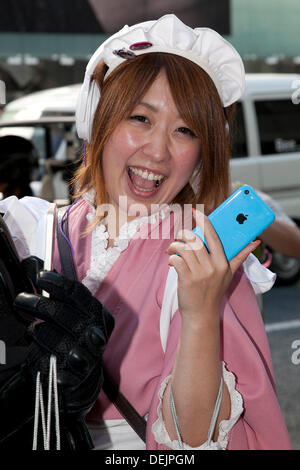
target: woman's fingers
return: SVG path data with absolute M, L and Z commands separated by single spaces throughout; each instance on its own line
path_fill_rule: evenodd
M 260 240 L 256 240 L 252 242 L 251 242 L 233 258 L 232 259 L 229 263 L 232 274 L 236 274 L 235 273 L 242 264 L 247 258 L 251 252 L 252 252 L 260 245 L 261 241 Z
M 200 238 L 195 235 L 192 231 L 188 230 L 180 230 L 177 235 L 177 240 L 171 243 L 167 251 L 171 257 L 169 263 L 170 265 L 170 261 L 175 268 L 184 269 L 184 262 L 186 266 L 185 268 L 194 273 L 198 268 L 199 259 L 198 258 L 198 253 L 202 250 L 206 250 Z
M 216 265 L 221 265 L 225 267 L 228 263 L 224 252 L 222 244 L 208 217 L 199 211 L 193 209 L 193 214 L 195 221 L 197 225 L 201 230 L 204 236 L 206 245 L 210 255 L 211 255 L 211 261 Z
M 169 264 L 175 268 L 179 272 L 185 273 L 190 272 L 196 274 L 200 263 L 203 269 L 206 265 L 210 273 L 213 266 L 216 271 L 224 274 L 225 271 L 231 272 L 233 275 L 246 259 L 252 251 L 254 251 L 261 242 L 258 240 L 250 243 L 242 250 L 228 263 L 227 259 L 224 252 L 222 244 L 217 234 L 209 220 L 206 216 L 198 211 L 193 212 L 195 221 L 204 235 L 200 237 L 190 230 L 182 230 L 178 232 L 178 239 L 170 245 L 167 251 L 170 255 Z
M 174 267 L 177 270 L 178 274 L 182 272 L 191 272 L 191 267 L 190 267 L 192 259 L 194 256 L 193 254 L 189 253 L 183 240 L 179 240 L 170 244 L 166 252 L 170 255 L 169 261 L 169 265 Z

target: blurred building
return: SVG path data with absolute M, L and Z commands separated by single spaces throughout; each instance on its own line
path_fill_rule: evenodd
M 216 30 L 234 44 L 244 58 L 247 71 L 300 71 L 300 48 L 298 38 L 300 11 L 300 0 L 127 0 L 1 0 L 0 5 L 0 80 L 6 81 L 7 101 L 20 95 L 45 88 L 81 82 L 86 64 L 93 51 L 106 39 L 109 34 L 119 29 L 124 25 L 157 18 L 167 13 L 173 12 L 186 23 L 193 27 L 198 26 L 208 26 Z
M 300 4 L 300 0 L 231 0 L 231 32 L 229 36 L 225 36 L 238 50 L 242 56 L 248 72 L 293 72 L 300 73 L 300 45 L 299 36 Z
M 83 76 L 86 63 L 92 53 L 110 33 L 117 31 L 125 24 L 131 24 L 157 18 L 167 13 L 173 12 L 185 22 L 193 27 L 198 25 L 209 26 L 224 34 L 230 34 L 230 0 L 84 0 L 1 0 L 0 5 L 0 77 L 6 84 L 8 101 L 17 96 L 44 88 L 80 82 Z

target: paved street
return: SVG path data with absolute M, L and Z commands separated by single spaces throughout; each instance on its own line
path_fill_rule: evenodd
M 281 407 L 289 432 L 292 443 L 293 449 L 300 450 L 300 364 L 295 363 L 300 361 L 300 282 L 296 285 L 288 287 L 276 287 L 264 295 L 264 315 L 267 333 L 271 350 L 276 381 L 278 397 Z M 297 354 L 297 350 L 291 346 L 295 341 L 299 341 L 298 346 L 299 354 Z

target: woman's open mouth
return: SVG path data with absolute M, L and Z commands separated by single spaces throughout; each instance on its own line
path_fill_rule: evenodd
M 138 196 L 143 197 L 150 197 L 158 192 L 162 184 L 167 177 L 163 175 L 159 174 L 155 174 L 151 171 L 131 166 L 127 168 L 129 184 L 131 191 Z

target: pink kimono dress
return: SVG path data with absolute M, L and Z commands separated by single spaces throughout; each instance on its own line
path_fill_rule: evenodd
M 115 327 L 103 357 L 105 367 L 122 392 L 140 414 L 147 419 L 147 439 L 146 446 L 134 432 L 102 391 L 87 418 L 96 449 L 138 449 L 161 450 L 180 449 L 178 441 L 171 441 L 164 425 L 161 410 L 161 402 L 166 385 L 171 375 L 180 336 L 181 318 L 177 302 L 177 279 L 175 270 L 169 267 L 166 249 L 173 240 L 181 222 L 176 211 L 130 222 L 122 227 L 114 247 L 106 249 L 108 236 L 104 224 L 100 223 L 88 236 L 81 237 L 95 211 L 87 195 L 72 207 L 69 214 L 69 237 L 74 250 L 74 258 L 78 277 L 115 317 Z M 220 449 L 260 450 L 265 449 L 291 449 L 290 441 L 276 395 L 270 352 L 264 326 L 253 288 L 242 265 L 236 274 L 222 302 L 220 309 L 221 347 L 221 359 L 223 366 L 223 378 L 229 390 L 231 401 L 230 417 L 220 423 L 217 441 L 208 441 L 195 449 L 184 443 L 182 448 L 191 450 Z M 42 222 L 47 208 L 43 205 L 38 211 L 34 198 L 27 198 L 19 212 L 28 211 L 32 217 L 36 217 L 39 233 L 43 234 Z M 54 269 L 61 270 L 57 246 L 54 253 Z M 42 256 L 42 249 L 35 244 L 27 251 Z M 264 283 L 264 275 L 260 281 Z
M 104 224 L 100 224 L 91 235 L 83 238 L 81 236 L 93 214 L 93 208 L 86 200 L 82 200 L 71 209 L 69 216 L 70 240 L 73 246 L 78 277 L 106 307 L 115 317 L 115 327 L 103 357 L 106 368 L 123 393 L 141 415 L 147 417 L 147 449 L 178 449 L 178 441 L 171 442 L 164 425 L 161 413 L 161 400 L 165 387 L 172 372 L 181 330 L 181 318 L 176 301 L 176 275 L 170 271 L 166 250 L 177 232 L 181 221 L 176 211 L 131 222 L 124 227 L 115 243 L 115 247 L 106 249 L 107 235 Z M 206 442 L 198 449 L 290 449 L 289 438 L 276 396 L 270 352 L 261 315 L 252 286 L 241 267 L 236 274 L 220 308 L 221 338 L 221 359 L 223 363 L 223 376 L 231 395 L 231 415 L 229 419 L 220 423 L 218 442 Z M 127 424 L 102 390 L 88 418 L 97 449 L 97 435 L 100 436 L 98 448 L 110 448 L 101 438 L 109 428 L 109 446 L 115 447 L 113 430 L 123 429 L 125 435 L 129 432 Z M 54 268 L 61 268 L 56 250 Z M 143 444 L 136 440 L 137 448 L 143 448 Z M 185 443 L 184 449 L 193 449 Z

